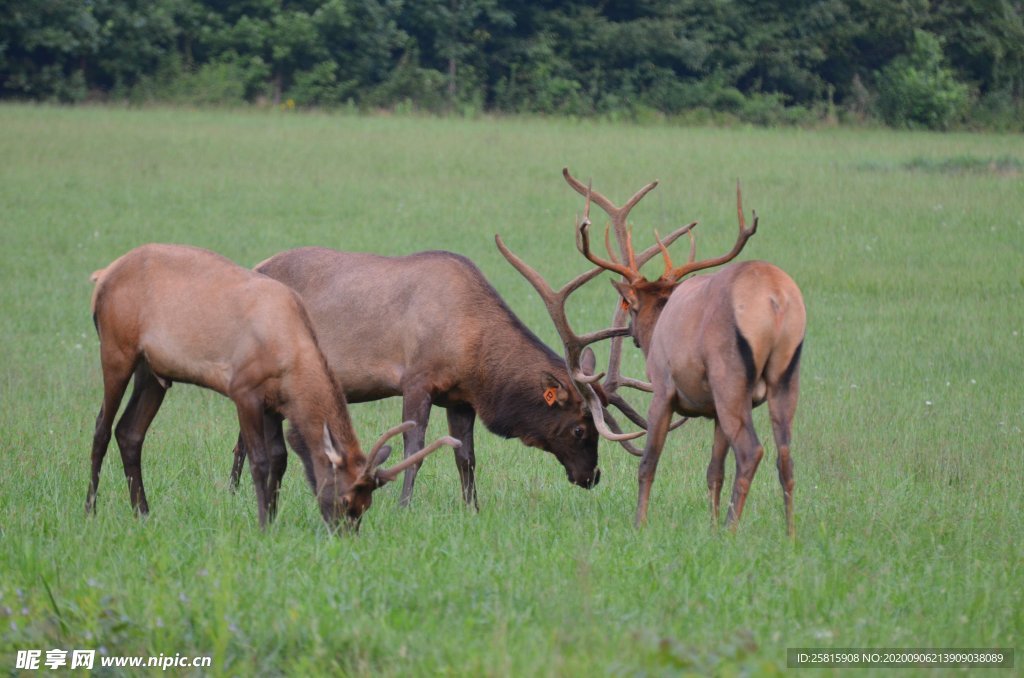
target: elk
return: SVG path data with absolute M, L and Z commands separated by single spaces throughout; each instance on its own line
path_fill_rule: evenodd
M 570 482 L 589 489 L 600 481 L 597 452 L 598 436 L 591 409 L 576 389 L 563 359 L 545 345 L 518 319 L 472 261 L 451 252 L 433 251 L 393 257 L 309 247 L 282 252 L 257 265 L 255 270 L 293 288 L 302 299 L 314 327 L 328 365 L 351 403 L 402 395 L 403 418 L 416 423 L 404 436 L 406 454 L 421 447 L 432 405 L 446 408 L 449 433 L 463 443 L 455 452 L 464 503 L 478 508 L 475 474 L 474 426 L 477 415 L 491 432 L 551 452 L 563 466 Z M 403 506 L 411 501 L 417 468 L 414 464 L 406 471 L 401 498 Z M 236 451 L 231 481 L 237 484 L 245 458 L 240 446 Z M 576 369 L 593 372 L 593 355 Z
M 672 413 L 715 420 L 714 441 L 707 476 L 712 524 L 717 525 L 726 454 L 731 446 L 735 455 L 736 475 L 726 521 L 734 530 L 740 519 L 750 485 L 764 452 L 753 427 L 752 409 L 767 401 L 777 450 L 777 471 L 782 488 L 788 534 L 794 536 L 793 499 L 793 465 L 790 453 L 791 427 L 799 393 L 799 366 L 806 325 L 806 313 L 799 287 L 784 271 L 765 261 L 748 261 L 732 264 L 714 273 L 682 280 L 689 274 L 728 263 L 738 255 L 759 224 L 756 212 L 751 227 L 746 227 L 740 187 L 737 182 L 738 239 L 726 255 L 695 261 L 694 222 L 686 227 L 691 244 L 687 262 L 675 267 L 666 245 L 654 235 L 664 259 L 665 272 L 653 282 L 640 273 L 626 219 L 634 202 L 620 209 L 602 195 L 573 178 L 566 167 L 562 173 L 572 188 L 587 198 L 584 216 L 577 226 L 577 247 L 587 260 L 624 278 L 613 283 L 629 310 L 631 334 L 644 355 L 653 393 L 648 413 L 647 440 L 638 472 L 639 486 L 636 525 L 646 523 L 650 492 Z M 608 215 L 621 247 L 622 261 L 608 248 L 610 260 L 599 257 L 589 249 L 589 205 L 595 201 Z
M 313 328 L 298 296 L 285 285 L 242 267 L 210 251 L 187 246 L 150 244 L 135 248 L 93 275 L 92 313 L 99 339 L 104 394 L 93 437 L 91 478 L 85 512 L 94 514 L 101 467 L 109 444 L 113 421 L 130 379 L 134 376 L 133 392 L 115 431 L 133 507 L 138 514 L 149 513 L 141 469 L 141 454 L 145 435 L 173 381 L 194 384 L 228 396 L 235 404 L 256 492 L 260 525 L 264 527 L 275 517 L 281 480 L 288 462 L 281 421 L 288 418 L 294 435 L 289 436 L 300 457 L 326 523 L 333 529 L 341 525 L 356 528 L 372 500 L 372 492 L 444 444 L 458 448 L 458 441 L 446 436 L 386 470 L 380 467 L 391 450 L 384 441 L 411 428 L 410 421 L 388 430 L 365 456 L 361 450 L 342 391 L 329 374 Z

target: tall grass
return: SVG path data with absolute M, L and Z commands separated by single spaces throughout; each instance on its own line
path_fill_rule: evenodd
M 445 120 L 413 118 L 0 106 L 0 418 L 0 665 L 13 669 L 16 649 L 97 649 L 112 655 L 211 654 L 216 673 L 577 675 L 597 673 L 776 672 L 785 668 L 787 647 L 1013 647 L 1021 639 L 1024 547 L 1021 492 L 1024 350 L 1024 183 L 1018 172 L 918 172 L 950 162 L 1024 161 L 1024 140 L 1018 136 L 620 126 L 595 122 L 517 119 Z M 742 256 L 770 260 L 789 272 L 805 292 L 809 322 L 795 432 L 797 540 L 788 542 L 770 444 L 737 534 L 709 530 L 704 475 L 711 443 L 711 423 L 694 421 L 669 438 L 653 492 L 649 527 L 633 529 L 636 460 L 603 443 L 603 483 L 590 493 L 569 485 L 553 456 L 478 432 L 479 515 L 462 508 L 454 463 L 441 455 L 424 463 L 412 509 L 398 510 L 396 488 L 380 492 L 357 538 L 329 537 L 293 459 L 276 525 L 259 531 L 251 486 L 230 495 L 227 480 L 236 424 L 229 400 L 185 385 L 173 387 L 147 438 L 144 467 L 152 513 L 145 521 L 132 517 L 115 445 L 106 459 L 96 518 L 83 516 L 92 428 L 101 395 L 97 342 L 89 314 L 90 272 L 144 241 L 182 242 L 211 248 L 247 266 L 285 248 L 311 244 L 395 254 L 431 248 L 456 250 L 475 260 L 524 321 L 553 346 L 557 341 L 541 303 L 492 245 L 495 232 L 555 283 L 585 268 L 570 234 L 579 200 L 558 175 L 565 164 L 617 201 L 655 177 L 663 182 L 634 212 L 637 240 L 697 218 L 701 254 L 724 252 L 735 238 L 734 181 L 742 178 L 746 205 L 761 214 L 761 228 Z M 582 291 L 571 310 L 575 325 L 593 329 L 607 322 L 616 299 L 603 280 Z M 365 440 L 400 419 L 399 402 L 353 406 L 357 429 Z M 642 376 L 642 357 L 631 351 L 624 369 Z M 755 417 L 763 441 L 772 440 L 765 411 Z M 430 435 L 442 433 L 443 417 L 435 416 Z

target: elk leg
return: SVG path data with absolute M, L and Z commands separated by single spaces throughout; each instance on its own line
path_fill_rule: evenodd
M 447 410 L 447 416 L 450 435 L 462 442 L 461 447 L 454 448 L 454 454 L 460 477 L 463 497 L 466 504 L 479 511 L 475 481 L 475 457 L 473 444 L 473 432 L 475 420 L 475 412 L 472 407 L 452 407 Z
M 405 390 L 403 396 L 403 421 L 416 421 L 416 426 L 403 434 L 404 459 L 423 448 L 426 429 L 432 404 L 430 394 L 424 390 L 415 388 Z M 408 506 L 411 502 L 415 480 L 419 467 L 419 463 L 410 467 L 404 471 L 403 485 L 400 501 L 400 506 Z
M 715 423 L 713 449 L 707 472 L 708 493 L 709 495 L 712 527 L 717 528 L 719 523 L 720 507 L 720 497 L 724 479 L 724 465 L 729 446 L 729 440 L 716 417 Z
M 232 493 L 237 492 L 239 486 L 241 474 L 243 470 L 246 452 L 245 451 L 241 434 L 240 433 L 238 439 L 233 451 L 233 461 L 229 483 L 229 488 Z
M 727 519 L 730 528 L 735 530 L 740 519 L 751 483 L 764 452 L 754 430 L 748 397 L 746 408 L 728 410 L 724 413 L 719 408 L 719 421 L 733 448 L 736 461 L 736 474 Z M 743 411 L 740 415 L 728 414 L 732 412 Z
M 275 412 L 265 411 L 263 418 L 263 431 L 269 457 L 269 472 L 267 483 L 268 520 L 271 522 L 275 519 L 277 510 L 277 503 L 284 474 L 287 467 L 287 448 L 285 444 L 281 416 Z
M 635 524 L 638 528 L 646 523 L 649 498 L 657 466 L 667 435 L 672 412 L 670 398 L 656 391 L 648 412 L 648 419 L 649 425 L 645 449 L 638 470 L 639 490 Z
M 779 479 L 783 492 L 787 531 L 791 538 L 795 537 L 795 530 L 793 510 L 793 492 L 795 484 L 793 476 L 793 462 L 790 454 L 791 434 L 791 426 L 797 403 L 797 390 L 787 383 L 787 388 L 769 389 L 768 401 L 777 453 L 777 467 Z
M 133 508 L 140 515 L 148 514 L 148 504 L 144 488 L 141 467 L 142 446 L 147 432 L 163 401 L 166 391 L 146 363 L 141 363 L 136 367 L 132 395 L 116 428 L 115 435 L 121 454 L 124 471 Z
M 102 464 L 108 448 L 114 419 L 132 374 L 132 366 L 123 360 L 117 360 L 122 356 L 104 355 L 101 347 L 101 361 L 103 368 L 104 394 L 103 403 L 96 419 L 91 457 L 91 477 L 85 507 L 86 514 L 95 514 L 96 497 Z
M 304 439 L 293 424 L 289 429 L 286 439 L 302 462 L 308 483 L 315 495 L 317 491 L 317 485 L 316 476 L 312 459 L 311 453 Z
M 244 447 L 248 455 L 258 507 L 259 525 L 265 528 L 269 521 L 268 488 L 267 482 L 270 470 L 270 466 L 264 438 L 263 423 L 263 407 L 258 397 L 235 397 L 235 401 Z

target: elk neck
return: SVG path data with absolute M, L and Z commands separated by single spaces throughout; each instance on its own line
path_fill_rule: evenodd
M 554 416 L 559 407 L 549 407 L 542 399 L 546 375 L 553 375 L 575 396 L 563 359 L 546 345 L 513 315 L 509 314 L 507 329 L 501 331 L 491 328 L 487 337 L 501 336 L 501 341 L 485 341 L 481 343 L 479 355 L 480 361 L 473 405 L 485 426 L 493 433 L 508 438 L 531 438 L 547 429 L 547 419 Z

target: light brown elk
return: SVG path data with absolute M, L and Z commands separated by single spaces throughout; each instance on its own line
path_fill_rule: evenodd
M 287 285 L 298 293 L 310 316 L 329 367 L 350 403 L 402 396 L 403 418 L 417 422 L 405 435 L 406 451 L 421 447 L 432 405 L 446 408 L 449 432 L 463 443 L 454 453 L 465 503 L 477 506 L 473 428 L 477 415 L 491 432 L 552 452 L 564 468 L 570 482 L 589 489 L 599 482 L 597 446 L 599 437 L 590 410 L 573 385 L 563 359 L 541 342 L 513 313 L 475 265 L 466 258 L 450 252 L 434 251 L 394 257 L 310 247 L 280 253 L 257 265 L 256 270 Z M 401 502 L 409 503 L 413 492 L 416 466 L 406 471 Z M 232 477 L 237 480 L 244 462 L 244 454 L 237 448 Z
M 237 265 L 211 251 L 186 246 L 151 244 L 134 249 L 94 274 L 93 317 L 99 337 L 104 389 L 103 404 L 97 418 L 92 449 L 92 472 L 85 510 L 94 512 L 102 463 L 110 440 L 112 423 L 130 379 L 134 376 L 134 390 L 115 431 L 133 506 L 141 515 L 149 512 L 141 471 L 141 453 L 145 435 L 172 382 L 192 383 L 225 395 L 235 403 L 256 492 L 261 526 L 273 520 L 287 456 L 282 430 L 282 418 L 288 419 L 299 439 L 296 448 L 328 526 L 355 526 L 372 501 L 372 492 L 443 444 L 458 447 L 456 439 L 444 438 L 387 470 L 379 467 L 391 450 L 383 442 L 413 426 L 409 421 L 386 432 L 366 456 L 361 451 L 343 394 L 328 372 L 310 322 L 298 296 L 283 284 Z
M 740 190 L 737 184 L 738 238 L 730 251 L 722 256 L 695 262 L 694 223 L 686 227 L 692 240 L 688 262 L 674 267 L 666 245 L 660 243 L 666 269 L 658 279 L 649 280 L 640 273 L 626 221 L 635 200 L 620 208 L 563 170 L 566 181 L 588 201 L 584 216 L 578 225 L 577 247 L 590 262 L 622 276 L 624 281 L 613 283 L 630 311 L 632 336 L 646 357 L 646 370 L 654 392 L 648 413 L 648 436 L 638 472 L 639 486 L 636 524 L 645 523 L 652 484 L 673 411 L 688 417 L 707 417 L 715 421 L 714 442 L 707 477 L 712 520 L 717 525 L 725 459 L 729 446 L 735 451 L 736 473 L 727 522 L 734 528 L 741 516 L 748 491 L 763 453 L 752 422 L 752 409 L 767 400 L 778 454 L 777 469 L 783 493 L 787 530 L 793 536 L 793 466 L 790 453 L 791 426 L 798 399 L 800 356 L 805 333 L 806 313 L 800 290 L 790 277 L 776 266 L 759 260 L 732 264 L 712 274 L 682 280 L 689 274 L 727 263 L 737 256 L 757 228 L 757 215 L 749 229 L 745 225 Z M 608 214 L 621 247 L 621 261 L 608 249 L 610 259 L 603 259 L 590 251 L 588 212 L 592 200 Z

